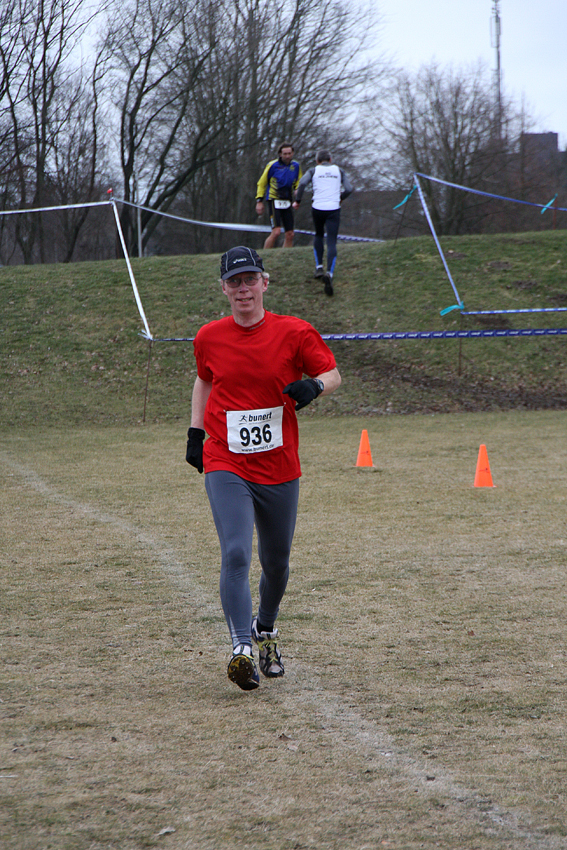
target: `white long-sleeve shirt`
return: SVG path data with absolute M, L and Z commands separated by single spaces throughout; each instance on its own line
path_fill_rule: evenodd
M 296 195 L 296 201 L 300 202 L 303 192 L 310 182 L 313 187 L 313 194 L 312 207 L 319 210 L 330 210 L 339 209 L 342 200 L 352 193 L 353 188 L 345 172 L 336 165 L 329 163 L 321 163 L 307 171 L 299 183 Z

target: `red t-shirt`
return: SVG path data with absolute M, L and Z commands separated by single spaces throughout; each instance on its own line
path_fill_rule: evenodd
M 208 435 L 204 445 L 204 472 L 230 471 L 253 483 L 276 484 L 293 480 L 301 475 L 298 451 L 298 430 L 294 400 L 282 391 L 286 385 L 307 375 L 313 377 L 336 368 L 335 358 L 314 327 L 304 320 L 291 316 L 282 316 L 266 311 L 263 320 L 253 327 L 241 327 L 231 316 L 207 324 L 198 331 L 194 343 L 198 377 L 212 385 L 205 412 L 204 427 Z

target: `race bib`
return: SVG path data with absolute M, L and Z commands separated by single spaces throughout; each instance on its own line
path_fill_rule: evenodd
M 291 201 L 289 200 L 281 200 L 278 199 L 274 200 L 274 207 L 277 209 L 286 209 L 290 207 L 291 205 Z
M 283 417 L 283 406 L 274 408 L 240 411 L 226 411 L 228 448 L 231 452 L 247 454 L 272 450 L 283 445 L 282 421 Z

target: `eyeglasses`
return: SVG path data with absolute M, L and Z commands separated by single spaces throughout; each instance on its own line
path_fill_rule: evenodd
M 262 275 L 250 275 L 239 279 L 235 277 L 224 280 L 227 286 L 233 289 L 239 288 L 243 284 L 249 287 L 253 287 L 260 279 Z

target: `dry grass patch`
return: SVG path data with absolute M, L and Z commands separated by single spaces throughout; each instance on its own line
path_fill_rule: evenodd
M 4 433 L 0 453 L 4 542 L 2 555 L 0 822 L 3 850 L 138 850 L 145 847 L 359 850 L 366 848 L 560 848 L 565 846 L 565 603 L 567 456 L 565 413 L 543 412 L 438 417 L 302 420 L 303 478 L 291 580 L 280 620 L 287 675 L 250 695 L 237 690 L 226 677 L 229 642 L 218 598 L 218 545 L 201 478 L 184 464 L 184 428 L 167 426 Z M 496 489 L 472 488 L 479 443 L 486 442 Z M 354 468 L 361 428 L 368 427 L 375 470 Z

